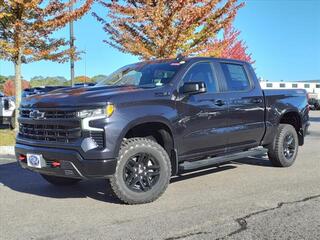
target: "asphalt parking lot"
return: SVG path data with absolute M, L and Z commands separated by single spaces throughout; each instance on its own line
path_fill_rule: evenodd
M 320 239 L 320 111 L 311 113 L 311 127 L 304 146 L 300 149 L 295 165 L 289 168 L 276 168 L 271 166 L 267 158 L 247 158 L 219 167 L 214 167 L 199 171 L 184 174 L 180 177 L 172 178 L 171 183 L 163 196 L 156 202 L 144 205 L 131 206 L 120 204 L 107 187 L 104 180 L 98 180 L 83 182 L 73 187 L 55 187 L 44 181 L 39 175 L 19 168 L 12 158 L 4 156 L 0 157 L 0 239 L 140 239 L 160 239 L 165 240 L 188 239 Z

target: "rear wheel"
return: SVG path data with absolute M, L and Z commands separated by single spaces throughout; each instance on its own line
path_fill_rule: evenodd
M 110 184 L 113 191 L 119 199 L 128 204 L 139 204 L 151 202 L 159 198 L 168 186 L 171 174 L 171 166 L 169 157 L 166 151 L 155 141 L 145 138 L 131 138 L 123 141 L 119 154 L 119 157 L 115 174 L 110 179 Z
M 295 161 L 298 151 L 298 138 L 297 133 L 295 129 L 292 125 L 286 124 L 280 124 L 276 135 L 273 144 L 269 146 L 269 150 L 268 155 L 271 162 L 274 166 L 281 167 L 288 167 L 292 165 Z
M 42 174 L 40 174 L 46 181 L 54 185 L 62 186 L 69 185 L 73 185 L 82 180 L 80 179 L 67 178 L 61 177 L 53 176 Z

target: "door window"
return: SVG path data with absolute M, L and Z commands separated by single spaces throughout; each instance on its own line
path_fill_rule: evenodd
M 226 63 L 222 63 L 221 65 L 226 79 L 227 87 L 228 91 L 242 91 L 249 90 L 251 86 L 248 78 L 244 68 L 242 65 Z
M 199 62 L 201 63 L 197 63 L 190 68 L 187 73 L 184 77 L 183 79 L 183 83 L 190 82 L 203 82 L 206 84 L 207 92 L 209 93 L 213 93 L 217 92 L 217 83 L 213 73 L 212 70 L 211 64 L 208 62 Z

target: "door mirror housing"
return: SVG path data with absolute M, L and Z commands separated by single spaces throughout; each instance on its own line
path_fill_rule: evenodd
M 182 88 L 182 92 L 185 94 L 194 94 L 205 93 L 207 91 L 206 86 L 204 82 L 187 82 L 186 84 L 185 82 Z

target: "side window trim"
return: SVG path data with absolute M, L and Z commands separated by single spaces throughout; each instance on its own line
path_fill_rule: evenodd
M 177 92 L 181 86 L 180 86 L 183 82 L 185 77 L 192 68 L 194 66 L 197 64 L 202 63 L 208 63 L 211 69 L 211 71 L 213 75 L 216 86 L 216 92 L 212 93 L 211 92 L 201 93 L 204 94 L 213 94 L 222 92 L 222 87 L 218 78 L 217 70 L 212 61 L 208 60 L 200 60 L 202 61 L 197 61 L 189 65 L 181 77 L 181 78 L 177 85 Z
M 248 69 L 247 68 L 246 64 L 233 62 L 225 61 L 219 61 L 218 64 L 220 68 L 221 75 L 223 76 L 223 87 L 222 91 L 226 93 L 247 93 L 252 91 L 255 87 L 254 82 L 252 79 Z M 237 90 L 239 91 L 233 90 L 229 90 L 227 84 L 227 80 L 222 67 L 222 64 L 226 64 L 237 65 L 243 67 L 246 76 L 249 82 L 249 88 L 244 90 Z

